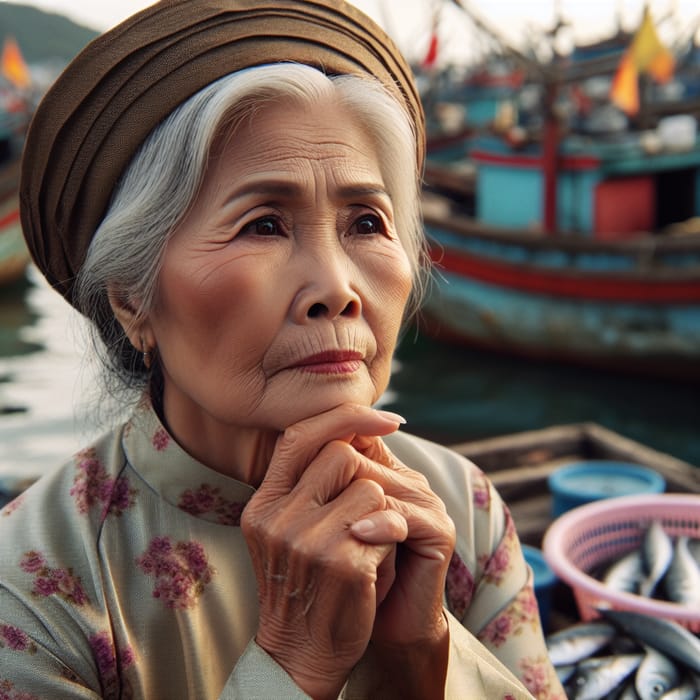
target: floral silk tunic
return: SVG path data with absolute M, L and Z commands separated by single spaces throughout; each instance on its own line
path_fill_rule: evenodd
M 254 489 L 207 468 L 187 455 L 162 426 L 149 402 L 143 399 L 128 422 L 47 475 L 0 511 L 0 700 L 140 699 L 154 700 L 306 697 L 285 672 L 254 641 L 258 615 L 255 577 L 239 525 L 241 512 Z M 447 506 L 457 528 L 457 544 L 447 578 L 445 600 L 450 628 L 450 652 L 446 698 L 522 699 L 531 697 L 514 676 L 518 676 L 536 698 L 565 698 L 547 655 L 530 578 L 509 514 L 481 471 L 453 451 L 400 432 L 385 439 L 393 452 L 406 464 L 424 473 Z M 343 690 L 344 698 L 374 698 L 372 664 L 367 654 L 356 667 Z

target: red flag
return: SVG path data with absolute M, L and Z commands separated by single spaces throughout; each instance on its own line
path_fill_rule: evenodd
M 424 59 L 423 58 L 422 66 L 425 68 L 432 68 L 435 64 L 437 59 L 438 49 L 438 38 L 437 33 L 434 29 L 431 35 L 428 50 Z

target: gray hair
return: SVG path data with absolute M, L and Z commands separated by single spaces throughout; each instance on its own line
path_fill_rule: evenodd
M 265 103 L 284 97 L 312 104 L 330 97 L 357 116 L 376 145 L 381 170 L 394 207 L 398 235 L 410 260 L 414 281 L 410 313 L 416 310 L 426 284 L 428 267 L 420 211 L 420 176 L 416 164 L 415 132 L 404 107 L 375 79 L 357 76 L 328 76 L 309 66 L 288 63 L 250 68 L 223 77 L 192 96 L 151 132 L 124 173 L 116 189 L 107 212 L 92 241 L 76 284 L 76 306 L 92 323 L 95 346 L 108 372 L 104 376 L 110 390 L 143 389 L 150 378 L 140 352 L 133 348 L 111 310 L 107 292 L 110 287 L 129 300 L 138 300 L 137 319 L 147 316 L 154 302 L 161 262 L 167 242 L 192 205 L 201 185 L 213 142 L 218 135 L 248 119 Z

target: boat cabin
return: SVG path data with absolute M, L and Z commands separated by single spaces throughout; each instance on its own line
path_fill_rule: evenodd
M 671 117 L 665 134 L 662 127 L 641 137 L 631 133 L 617 136 L 613 139 L 595 139 L 585 136 L 569 136 L 562 141 L 556 159 L 556 232 L 608 240 L 631 238 L 642 232 L 659 232 L 674 224 L 700 216 L 700 141 L 696 137 L 694 117 Z M 486 224 L 503 228 L 537 231 L 544 229 L 545 188 L 545 167 L 541 148 L 537 144 L 514 149 L 501 139 L 486 137 L 473 142 L 470 154 L 477 171 L 476 218 Z

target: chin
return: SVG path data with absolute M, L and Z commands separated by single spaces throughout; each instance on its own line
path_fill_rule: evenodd
M 372 386 L 372 389 L 346 391 L 316 392 L 310 396 L 302 394 L 295 398 L 296 406 L 290 411 L 285 411 L 285 418 L 280 422 L 285 423 L 279 427 L 283 429 L 293 424 L 331 410 L 342 404 L 351 403 L 371 407 L 378 399 L 379 395 Z

